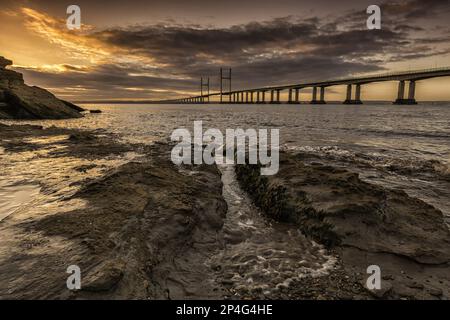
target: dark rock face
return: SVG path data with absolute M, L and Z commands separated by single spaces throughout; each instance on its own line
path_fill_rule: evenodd
M 6 66 L 11 65 L 12 65 L 12 61 L 7 59 L 3 57 L 0 57 L 0 69 L 4 69 Z
M 335 167 L 318 164 L 307 165 L 302 160 L 302 154 L 294 154 L 280 152 L 280 170 L 276 176 L 260 176 L 260 168 L 256 165 L 241 165 L 236 167 L 236 173 L 241 184 L 252 197 L 256 205 L 272 218 L 297 224 L 304 233 L 338 252 L 347 271 L 356 274 L 361 274 L 361 283 L 365 282 L 366 268 L 372 264 L 379 265 L 384 276 L 392 275 L 389 281 L 383 281 L 383 288 L 390 288 L 382 292 L 382 297 L 401 298 L 406 291 L 411 294 L 409 298 L 433 298 L 426 292 L 433 292 L 437 289 L 444 290 L 444 296 L 450 296 L 450 232 L 445 223 L 441 212 L 423 201 L 409 196 L 401 190 L 391 190 L 362 181 L 357 174 Z M 412 278 L 421 285 L 411 288 L 408 282 Z M 380 292 L 374 292 L 375 297 L 380 298 Z
M 80 113 L 83 109 L 68 102 L 59 99 L 49 92 L 41 88 L 27 86 L 24 82 L 22 74 L 16 72 L 11 70 L 5 69 L 5 67 L 12 64 L 10 60 L 0 57 L 0 119 L 55 119 L 78 118 L 83 116 Z

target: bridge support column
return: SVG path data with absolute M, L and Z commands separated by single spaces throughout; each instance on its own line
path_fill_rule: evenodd
M 246 92 L 245 95 L 245 103 L 249 103 L 249 92 Z
M 347 86 L 346 101 L 345 99 L 344 104 L 351 104 L 352 98 L 352 86 L 353 85 L 349 84 Z
M 345 104 L 362 104 L 362 102 L 360 98 L 361 96 L 361 86 L 360 84 L 356 84 L 355 87 L 355 99 L 352 98 L 352 86 L 354 85 L 349 84 L 348 86 L 347 84 L 347 89 L 346 100 L 342 103 Z
M 256 99 L 256 103 L 260 103 L 260 91 L 257 91 Z
M 354 103 L 357 104 L 362 104 L 361 97 L 361 85 L 359 84 L 356 85 L 355 94 L 355 98 Z
M 320 87 L 320 100 L 317 102 L 320 104 L 326 104 L 325 99 L 325 87 Z
M 313 87 L 312 95 L 312 99 L 310 103 L 311 104 L 317 104 L 319 103 L 317 99 L 317 87 Z
M 244 103 L 244 92 L 241 92 L 241 97 L 240 102 L 243 103 Z
M 266 103 L 265 99 L 265 95 L 266 91 L 262 91 L 262 101 L 260 102 L 265 103 Z
M 299 103 L 300 102 L 299 99 L 299 95 L 300 91 L 299 93 L 300 89 L 298 88 L 296 88 L 295 91 L 295 103 Z
M 250 93 L 250 103 L 253 103 L 254 101 L 254 93 L 252 90 Z
M 416 100 L 415 99 L 415 80 L 410 80 L 409 83 L 408 97 L 409 98 L 405 99 L 405 81 L 400 81 L 399 84 L 398 91 L 398 95 L 396 100 L 393 104 L 406 105 L 413 105 L 417 104 Z
M 271 104 L 275 103 L 274 98 L 274 90 L 271 90 L 270 93 L 270 102 Z
M 282 90 L 276 90 L 276 103 L 279 104 L 280 102 L 280 91 Z
M 289 89 L 288 96 L 288 103 L 291 104 L 293 103 L 293 89 Z

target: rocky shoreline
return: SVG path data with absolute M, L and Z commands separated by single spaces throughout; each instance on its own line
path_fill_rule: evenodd
M 358 281 L 364 284 L 367 277 L 366 268 L 371 265 L 379 265 L 383 276 L 382 290 L 371 291 L 375 297 L 396 299 L 405 298 L 432 299 L 438 297 L 446 299 L 450 298 L 450 233 L 440 211 L 422 201 L 410 197 L 402 190 L 390 190 L 364 182 L 355 173 L 318 163 L 304 164 L 308 154 L 288 152 L 280 152 L 280 170 L 276 175 L 267 177 L 259 176 L 260 168 L 256 165 L 241 165 L 236 167 L 236 172 L 243 189 L 249 192 L 256 204 L 271 218 L 295 224 L 307 235 L 337 252 L 345 270 L 350 274 L 358 274 Z
M 41 182 L 41 192 L 49 196 L 56 195 L 52 201 L 35 202 L 32 210 L 19 210 L 0 221 L 0 299 L 374 299 L 448 299 L 450 285 L 449 272 L 449 232 L 442 221 L 442 215 L 438 210 L 399 191 L 387 190 L 364 183 L 356 175 L 344 170 L 318 164 L 304 165 L 301 154 L 282 152 L 279 174 L 261 179 L 257 166 L 236 166 L 236 175 L 242 187 L 267 216 L 267 222 L 284 221 L 281 230 L 289 232 L 299 229 L 308 237 L 328 246 L 327 254 L 338 258 L 337 263 L 328 275 L 305 276 L 269 292 L 237 289 L 226 272 L 245 272 L 246 259 L 257 259 L 251 253 L 234 261 L 233 245 L 247 242 L 245 237 L 234 235 L 225 224 L 229 207 L 223 193 L 222 173 L 217 166 L 202 165 L 177 167 L 170 160 L 171 145 L 167 143 L 147 145 L 121 143 L 108 133 L 25 125 L 0 125 L 0 146 L 5 153 L 35 153 L 38 157 L 48 157 L 55 162 L 76 158 L 84 159 L 86 164 L 58 173 L 69 176 L 77 172 L 81 178 L 72 178 L 71 191 Z M 365 289 L 366 269 L 368 264 L 380 264 L 383 277 L 383 289 L 375 292 Z M 103 171 L 94 177 L 88 173 L 98 168 L 97 160 L 119 156 L 130 152 L 139 153 L 139 157 Z M 68 265 L 78 265 L 82 271 L 82 290 L 70 291 L 66 286 Z M 319 252 L 306 252 L 306 257 Z M 48 147 L 48 153 L 39 152 Z M 225 259 L 212 259 L 223 255 Z
M 53 94 L 46 90 L 35 86 L 29 86 L 24 83 L 23 75 L 12 70 L 6 69 L 7 66 L 12 65 L 12 61 L 0 56 L 0 119 L 56 119 L 79 118 L 83 116 L 81 112 L 85 110 L 84 109 L 69 102 L 56 98 Z

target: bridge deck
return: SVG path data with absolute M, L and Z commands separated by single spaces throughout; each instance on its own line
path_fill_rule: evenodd
M 253 92 L 265 92 L 275 90 L 279 90 L 298 89 L 312 87 L 326 87 L 340 85 L 353 85 L 387 81 L 408 81 L 412 80 L 416 81 L 438 77 L 450 76 L 450 67 L 446 67 L 442 68 L 439 68 L 401 72 L 395 72 L 373 75 L 338 79 L 318 82 L 309 82 L 276 86 L 272 86 L 237 90 L 221 93 L 226 96 L 238 93 Z M 207 98 L 220 95 L 220 92 L 216 92 L 204 95 L 188 97 L 188 99 L 192 99 Z M 179 102 L 185 99 L 181 99 L 167 100 L 167 102 Z

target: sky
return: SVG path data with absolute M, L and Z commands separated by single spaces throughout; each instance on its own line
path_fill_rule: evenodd
M 217 91 L 219 84 L 219 67 L 233 67 L 233 89 L 240 89 L 334 79 L 349 76 L 450 66 L 450 0 L 405 0 L 383 1 L 349 0 L 332 1 L 324 0 L 305 1 L 301 0 L 141 0 L 114 1 L 62 0 L 0 0 L 0 55 L 14 61 L 13 69 L 24 74 L 27 83 L 44 87 L 58 96 L 72 101 L 91 100 L 152 100 L 176 98 L 199 94 L 200 77 L 210 77 L 212 91 Z M 416 92 L 418 100 L 450 100 L 450 77 L 418 81 Z M 394 100 L 397 88 L 394 81 L 363 86 L 363 100 Z M 81 8 L 82 29 L 70 31 L 66 25 L 66 8 L 75 3 Z M 371 3 L 381 7 L 381 30 L 368 30 L 366 9 Z M 326 98 L 332 100 L 344 100 L 344 87 L 328 87 Z

